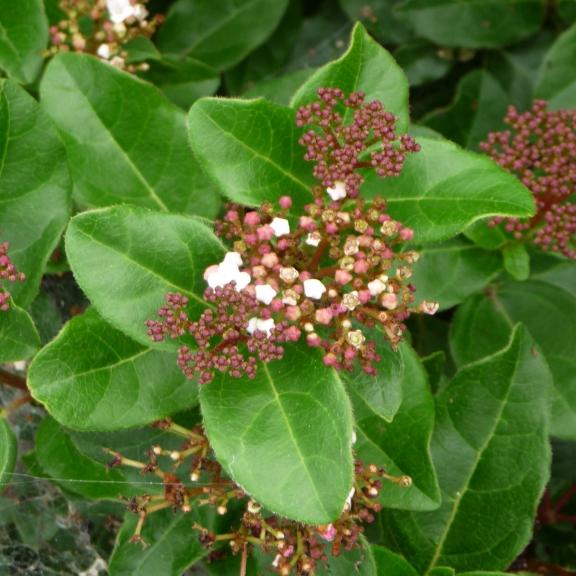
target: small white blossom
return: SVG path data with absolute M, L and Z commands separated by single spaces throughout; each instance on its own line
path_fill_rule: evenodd
M 271 227 L 274 231 L 275 236 L 278 237 L 289 234 L 290 232 L 290 226 L 288 220 L 281 218 L 275 217 L 270 224 Z
M 354 430 L 352 431 L 351 444 L 353 445 L 355 444 L 357 440 L 357 436 Z
M 263 284 L 261 285 L 255 285 L 255 291 L 256 299 L 262 302 L 267 305 L 273 300 L 277 293 L 277 291 L 271 286 L 267 284 Z
M 368 283 L 368 289 L 371 295 L 373 296 L 377 296 L 383 292 L 386 288 L 386 284 L 381 280 L 378 278 Z
M 333 201 L 336 201 L 345 198 L 347 195 L 346 191 L 346 187 L 344 183 L 340 181 L 336 181 L 333 187 L 326 190 L 328 194 L 329 194 Z
M 274 318 L 266 319 L 266 320 L 254 317 L 249 320 L 246 330 L 252 335 L 256 330 L 266 333 L 269 338 L 271 333 L 275 326 Z
M 348 511 L 351 509 L 352 503 L 352 498 L 354 497 L 355 493 L 355 488 L 352 488 L 345 502 L 343 511 Z
M 312 232 L 307 235 L 307 237 L 305 243 L 310 246 L 317 247 L 320 243 L 321 239 L 321 235 L 317 232 Z
M 243 261 L 241 255 L 237 252 L 227 252 L 223 260 L 223 263 L 229 265 L 234 265 L 238 267 L 239 267 L 243 265 Z
M 102 44 L 98 47 L 97 51 L 97 55 L 101 58 L 107 60 L 110 58 L 111 54 L 110 48 L 108 44 Z
M 305 295 L 309 298 L 316 299 L 320 299 L 326 291 L 326 287 L 324 285 L 320 280 L 316 279 L 306 279 L 303 283 Z
M 132 16 L 135 15 L 135 6 L 128 0 L 106 0 L 107 6 L 108 11 L 110 16 L 110 20 L 115 23 L 120 23 Z
M 239 268 L 242 264 L 242 259 L 239 253 L 233 252 L 228 252 L 225 256 L 223 261 L 218 265 L 214 265 L 207 268 L 204 274 L 204 278 L 207 282 L 210 288 L 222 287 L 235 280 L 237 292 L 243 290 L 251 281 L 251 277 L 249 273 L 245 272 L 241 272 Z

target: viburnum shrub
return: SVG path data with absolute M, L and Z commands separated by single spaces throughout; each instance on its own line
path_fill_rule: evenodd
M 535 2 L 484 6 L 456 1 L 433 5 L 340 2 L 341 12 L 331 2 L 241 1 L 23 0 L 17 5 L 0 0 L 0 66 L 7 73 L 0 86 L 0 565 L 10 573 L 149 575 L 325 576 L 563 574 L 574 570 L 574 441 L 576 437 L 575 144 L 574 89 L 576 33 L 569 29 L 548 46 L 561 25 L 552 14 L 532 46 L 541 18 Z M 349 27 L 347 17 L 364 19 L 375 37 L 360 23 Z M 352 29 L 348 48 L 339 36 Z

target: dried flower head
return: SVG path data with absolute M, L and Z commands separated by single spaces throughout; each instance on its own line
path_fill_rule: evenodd
M 19 272 L 8 255 L 9 246 L 9 242 L 0 243 L 0 311 L 7 311 L 9 308 L 10 292 L 2 286 L 2 281 L 5 280 L 13 283 L 18 281 L 23 282 L 26 278 L 24 273 Z
M 150 38 L 156 31 L 162 20 L 161 16 L 150 17 L 145 5 L 149 0 L 60 0 L 59 6 L 65 17 L 58 24 L 50 28 L 51 47 L 47 51 L 48 56 L 61 52 L 71 51 L 97 55 L 100 59 L 129 72 L 148 70 L 148 63 L 127 64 L 126 44 L 138 38 Z
M 548 111 L 546 101 L 536 100 L 528 112 L 520 113 L 514 107 L 510 107 L 504 121 L 510 126 L 509 130 L 491 133 L 485 142 L 481 144 L 481 149 L 494 159 L 500 166 L 517 176 L 533 193 L 537 210 L 536 214 L 531 220 L 521 220 L 509 218 L 496 218 L 491 221 L 492 226 L 501 225 L 517 239 L 527 238 L 543 249 L 558 252 L 572 259 L 576 259 L 576 251 L 574 241 L 576 237 L 576 206 L 574 202 L 576 190 L 576 110 Z
M 304 207 L 303 214 L 297 219 L 290 212 L 294 201 L 288 196 L 281 197 L 276 206 L 266 202 L 256 210 L 228 204 L 224 218 L 215 224 L 216 233 L 235 247 L 220 263 L 209 266 L 204 276 L 208 284 L 204 299 L 212 306 L 194 323 L 186 314 L 187 301 L 180 295 L 168 295 L 165 306 L 159 311 L 160 321 L 148 321 L 148 333 L 154 340 L 191 334 L 196 340 L 198 350 L 181 347 L 178 362 L 185 374 L 207 384 L 218 370 L 236 376 L 255 377 L 258 359 L 265 362 L 283 357 L 283 343 L 305 339 L 308 345 L 322 350 L 324 363 L 337 369 L 351 371 L 357 363 L 369 374 L 375 374 L 379 357 L 366 329 L 379 328 L 394 348 L 403 338 L 406 320 L 411 312 L 434 313 L 438 307 L 428 301 L 414 307 L 414 287 L 410 284 L 411 266 L 418 258 L 418 253 L 406 249 L 406 243 L 413 239 L 413 231 L 387 215 L 385 199 L 376 198 L 369 203 L 358 197 L 358 187 L 362 180 L 360 155 L 370 147 L 372 160 L 369 164 L 382 177 L 398 175 L 406 152 L 414 152 L 419 148 L 410 137 L 395 138 L 395 118 L 376 102 L 363 104 L 363 94 L 352 94 L 344 100 L 338 89 L 319 89 L 321 101 L 298 110 L 298 125 L 315 121 L 318 125 L 304 137 L 308 157 L 316 162 L 315 174 L 322 184 L 313 188 L 313 201 Z M 351 123 L 346 125 L 336 105 L 347 107 L 353 111 Z M 353 162 L 345 151 L 354 149 Z M 316 130 L 324 130 L 324 136 L 319 136 Z

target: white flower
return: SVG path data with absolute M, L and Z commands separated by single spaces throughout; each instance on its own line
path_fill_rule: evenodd
M 354 430 L 352 431 L 351 444 L 353 445 L 355 444 L 357 440 L 357 436 Z
M 135 14 L 135 7 L 131 4 L 130 0 L 106 0 L 107 6 L 108 11 L 110 16 L 110 20 L 115 23 L 120 23 L 127 19 Z
M 270 224 L 271 227 L 274 231 L 275 236 L 278 237 L 289 234 L 290 232 L 290 228 L 288 220 L 281 218 L 275 217 Z
M 355 494 L 355 488 L 352 488 L 345 502 L 344 507 L 344 511 L 349 511 L 351 508 L 352 503 L 352 499 Z
M 238 267 L 242 265 L 242 259 L 239 253 L 233 252 L 228 252 L 225 256 L 223 261 L 218 266 L 214 265 L 207 268 L 204 274 L 204 278 L 207 282 L 210 288 L 222 287 L 235 280 L 237 292 L 243 290 L 251 281 L 251 277 L 249 273 L 240 271 Z
M 249 333 L 252 334 L 257 330 L 266 333 L 269 338 L 271 333 L 275 326 L 275 322 L 272 318 L 264 320 L 259 318 L 254 317 L 249 320 L 246 328 Z
M 347 195 L 346 191 L 346 187 L 344 183 L 340 181 L 336 181 L 333 187 L 326 190 L 328 194 L 329 194 L 333 201 L 336 201 L 345 198 Z
M 321 240 L 321 235 L 317 232 L 312 232 L 307 235 L 307 237 L 305 243 L 308 245 L 316 247 L 318 246 Z
M 303 282 L 305 295 L 309 298 L 316 299 L 320 299 L 326 290 L 326 288 L 320 280 L 316 279 L 308 279 Z
M 110 58 L 111 54 L 110 48 L 108 44 L 102 44 L 98 47 L 97 51 L 97 55 L 101 58 L 107 60 Z
M 378 278 L 374 280 L 370 282 L 369 282 L 367 286 L 369 291 L 372 296 L 377 296 L 383 292 L 386 288 L 386 284 L 381 280 Z
M 256 299 L 262 302 L 267 305 L 273 300 L 277 293 L 277 291 L 271 286 L 267 284 L 257 285 L 256 284 L 255 289 Z

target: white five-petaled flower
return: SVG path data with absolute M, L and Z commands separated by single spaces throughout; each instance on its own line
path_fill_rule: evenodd
M 246 328 L 249 333 L 252 334 L 257 330 L 266 333 L 269 338 L 271 333 L 275 326 L 274 319 L 262 319 L 254 317 L 250 319 Z
M 124 21 L 128 18 L 132 16 L 136 15 L 136 7 L 128 0 L 106 0 L 108 12 L 109 12 L 110 20 L 114 23 L 120 23 Z
M 108 44 L 102 44 L 98 47 L 97 51 L 97 55 L 101 58 L 106 60 L 110 59 L 111 53 L 110 48 Z
M 372 296 L 377 296 L 383 292 L 386 288 L 386 284 L 381 280 L 378 278 L 368 283 L 367 286 L 369 291 Z
M 311 246 L 316 247 L 320 244 L 321 238 L 321 237 L 320 233 L 316 232 L 312 232 L 307 235 L 307 237 L 305 241 L 306 244 Z
M 279 217 L 275 217 L 270 224 L 271 227 L 274 231 L 274 236 L 279 237 L 290 233 L 290 226 L 288 220 Z
M 220 264 L 211 266 L 207 268 L 204 274 L 204 278 L 207 282 L 210 288 L 222 287 L 233 281 L 237 284 L 235 286 L 237 291 L 243 290 L 251 281 L 250 273 L 245 272 L 241 272 L 239 268 L 242 264 L 242 259 L 239 253 L 235 252 L 228 252 Z
M 321 281 L 317 279 L 308 279 L 303 282 L 304 290 L 306 297 L 313 299 L 321 299 L 326 289 L 325 285 Z
M 347 196 L 346 187 L 345 183 L 340 181 L 336 181 L 333 187 L 327 188 L 327 192 L 334 202 L 335 201 L 345 198 Z
M 277 292 L 273 287 L 268 284 L 264 284 L 260 285 L 255 285 L 255 291 L 256 299 L 263 303 L 267 305 L 271 303 L 275 296 L 276 296 Z

